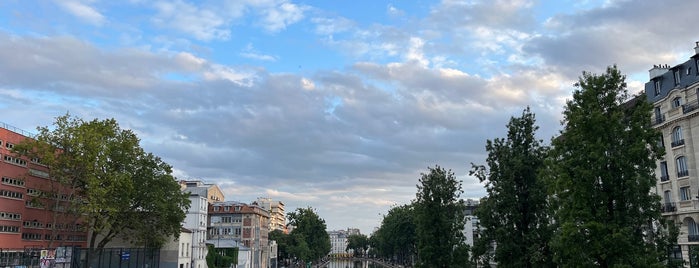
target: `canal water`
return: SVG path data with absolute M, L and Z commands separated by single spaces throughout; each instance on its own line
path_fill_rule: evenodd
M 333 260 L 328 263 L 325 267 L 330 268 L 382 268 L 383 266 L 364 260 L 363 261 L 357 260 Z

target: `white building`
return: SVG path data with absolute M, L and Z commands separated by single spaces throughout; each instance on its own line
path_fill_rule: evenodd
M 328 234 L 330 238 L 331 246 L 331 250 L 329 255 L 335 257 L 348 257 L 353 256 L 354 252 L 353 250 L 347 250 L 348 240 L 349 235 L 357 235 L 361 234 L 358 228 L 349 228 L 346 230 L 329 231 Z
M 472 247 L 474 245 L 474 241 L 478 238 L 480 231 L 480 227 L 478 217 L 474 213 L 479 204 L 479 201 L 470 199 L 465 200 L 466 205 L 465 216 L 465 222 L 463 232 L 465 239 L 466 244 Z
M 672 252 L 671 258 L 681 258 L 692 267 L 699 267 L 699 261 L 688 256 L 699 254 L 699 198 L 697 198 L 699 186 L 699 132 L 699 44 L 697 41 L 693 57 L 688 60 L 675 66 L 665 65 L 655 65 L 649 72 L 649 80 L 645 85 L 645 92 L 647 100 L 653 104 L 652 125 L 661 132 L 662 136 L 659 140 L 659 144 L 664 148 L 665 155 L 657 163 L 656 173 L 657 179 L 655 190 L 662 199 L 661 212 L 664 217 L 678 226 L 679 230 L 677 245 Z
M 184 228 L 188 229 L 192 232 L 191 239 L 191 268 L 207 268 L 206 259 L 207 252 L 206 239 L 208 220 L 208 204 L 214 202 L 223 200 L 223 195 L 219 187 L 214 184 L 206 184 L 200 181 L 180 181 L 182 191 L 190 193 L 189 199 L 191 202 L 189 210 L 187 212 L 183 225 Z

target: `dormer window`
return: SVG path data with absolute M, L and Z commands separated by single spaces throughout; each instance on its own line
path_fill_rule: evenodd
M 673 68 L 673 72 L 674 82 L 676 86 L 680 84 L 680 69 L 678 68 L 674 69 Z
M 657 77 L 654 81 L 654 90 L 655 96 L 656 96 L 660 95 L 661 91 L 661 80 L 658 78 Z

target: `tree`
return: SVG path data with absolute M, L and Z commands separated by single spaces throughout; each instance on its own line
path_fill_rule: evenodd
M 212 245 L 207 245 L 208 251 L 206 258 L 207 267 L 214 268 L 226 268 L 231 267 L 237 265 L 238 257 L 238 248 L 216 248 Z
M 374 253 L 379 257 L 391 259 L 403 264 L 411 264 L 416 251 L 416 228 L 414 214 L 414 208 L 412 204 L 392 207 L 383 218 L 381 225 L 377 231 L 373 233 L 369 241 Z
M 457 180 L 452 172 L 437 166 L 433 168 L 429 168 L 430 172 L 422 175 L 417 186 L 418 190 L 414 204 L 418 254 L 418 267 L 462 267 L 467 264 L 456 263 L 457 258 L 456 254 L 464 251 L 458 250 L 464 243 L 463 231 L 465 219 L 464 213 L 466 208 L 463 200 L 459 198 L 462 191 L 461 182 Z
M 85 121 L 66 115 L 56 118 L 52 128 L 38 127 L 39 134 L 33 139 L 28 139 L 16 146 L 15 153 L 39 160 L 48 167 L 50 180 L 72 190 L 68 199 L 74 201 L 64 210 L 78 216 L 81 222 L 91 231 L 88 240 L 88 245 L 91 250 L 102 249 L 115 237 L 120 237 L 141 245 L 157 247 L 163 244 L 168 237 L 173 238 L 179 236 L 182 222 L 186 216 L 185 211 L 189 206 L 187 194 L 181 192 L 178 184 L 173 176 L 171 167 L 156 156 L 146 152 L 140 147 L 138 138 L 131 130 L 122 130 L 114 119 Z
M 615 66 L 608 68 L 604 74 L 597 75 L 585 72 L 576 84 L 572 100 L 567 101 L 564 113 L 563 129 L 560 137 L 554 139 L 552 153 L 546 164 L 546 173 L 549 179 L 555 209 L 555 221 L 558 225 L 552 244 L 555 262 L 561 266 L 592 267 L 659 267 L 666 256 L 667 237 L 663 227 L 663 222 L 660 214 L 659 197 L 651 192 L 656 180 L 654 174 L 655 162 L 662 154 L 657 142 L 658 132 L 650 127 L 651 106 L 642 95 L 628 101 L 625 78 Z
M 353 250 L 355 255 L 364 256 L 365 253 L 369 246 L 369 240 L 367 236 L 366 235 L 358 234 L 352 234 L 347 237 L 347 242 L 346 251 Z
M 305 261 L 311 261 L 319 259 L 329 253 L 331 248 L 330 239 L 326 229 L 326 222 L 310 207 L 306 208 L 299 208 L 295 211 L 288 213 L 289 224 L 295 227 L 291 233 L 291 239 L 290 243 L 292 246 L 289 250 L 290 253 Z
M 269 232 L 268 239 L 271 241 L 276 241 L 277 245 L 277 259 L 282 261 L 286 260 L 290 257 L 289 254 L 289 235 L 278 229 Z
M 482 199 L 476 214 L 484 231 L 476 243 L 478 255 L 494 253 L 494 260 L 498 263 L 498 267 L 535 267 L 552 266 L 551 254 L 548 246 L 551 235 L 547 202 L 547 189 L 544 181 L 538 174 L 543 165 L 547 150 L 535 137 L 535 133 L 538 128 L 535 124 L 535 117 L 528 107 L 519 118 L 511 118 L 507 126 L 508 130 L 506 139 L 487 140 L 486 144 L 488 169 L 484 166 L 473 166 L 471 173 L 484 183 L 489 196 Z M 493 241 L 497 246 L 493 250 L 490 246 Z

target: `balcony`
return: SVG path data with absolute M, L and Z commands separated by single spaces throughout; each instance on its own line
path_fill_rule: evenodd
M 681 170 L 677 172 L 678 178 L 685 177 L 689 175 L 688 172 L 688 170 Z
M 653 125 L 657 125 L 663 123 L 665 120 L 665 116 L 663 115 L 656 115 L 654 122 L 653 120 Z
M 672 141 L 671 146 L 672 147 L 674 148 L 675 147 L 681 146 L 685 144 L 684 139 L 679 139 L 681 140 Z
M 688 234 L 688 241 L 691 242 L 699 242 L 699 235 L 693 234 L 695 235 L 690 234 L 689 236 Z
M 686 114 L 699 108 L 699 102 L 697 101 L 692 101 L 692 102 L 682 105 L 683 114 Z
M 661 182 L 669 181 L 669 175 L 665 174 L 666 175 L 662 175 L 660 178 Z
M 676 206 L 674 202 L 669 202 L 661 205 L 661 213 L 667 213 L 674 212 L 677 210 Z

